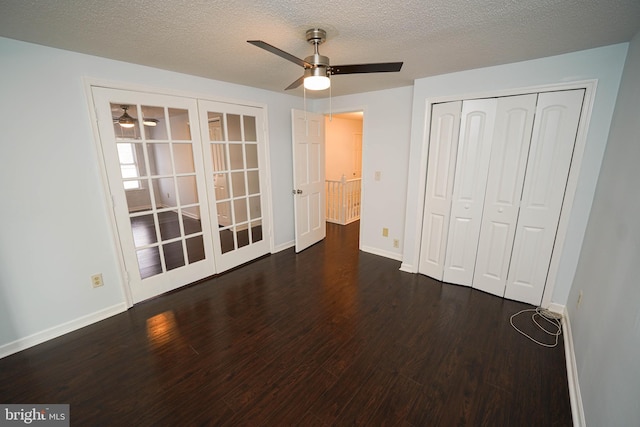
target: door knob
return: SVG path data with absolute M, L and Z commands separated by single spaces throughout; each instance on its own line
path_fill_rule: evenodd
M 292 190 L 292 194 L 302 194 L 303 192 L 302 190 L 298 189 L 296 190 Z
M 498 212 L 501 213 L 503 213 L 503 208 L 498 208 Z

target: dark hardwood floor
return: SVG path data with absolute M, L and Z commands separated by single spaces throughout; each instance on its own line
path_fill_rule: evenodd
M 490 426 L 571 426 L 571 415 L 562 342 L 553 349 L 539 347 L 510 328 L 509 316 L 527 306 L 467 288 L 439 283 L 424 276 L 399 272 L 399 262 L 358 251 L 358 222 L 344 227 L 328 223 L 326 240 L 297 255 L 290 249 L 261 259 L 226 274 L 137 305 L 127 312 L 0 360 L 0 403 L 69 403 L 73 426 L 301 425 Z

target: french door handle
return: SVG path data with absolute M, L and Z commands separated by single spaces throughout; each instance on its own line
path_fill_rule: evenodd
M 302 190 L 298 189 L 296 190 L 292 190 L 292 194 L 302 194 L 303 192 Z

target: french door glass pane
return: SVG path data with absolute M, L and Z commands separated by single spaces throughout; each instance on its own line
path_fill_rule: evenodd
M 244 142 L 257 142 L 256 124 L 255 117 L 245 115 L 243 116 L 244 132 Z
M 244 168 L 243 153 L 243 148 L 241 144 L 229 144 L 230 170 L 236 170 Z
M 195 167 L 193 157 L 193 151 L 191 143 L 174 143 L 173 146 L 175 160 L 176 166 L 176 173 L 178 174 L 195 173 Z
M 143 127 L 146 140 L 168 140 L 167 123 L 165 115 L 165 111 L 163 107 L 142 106 Z
M 151 175 L 168 175 L 172 174 L 172 163 L 170 160 L 170 143 L 152 143 L 147 145 L 147 149 L 149 153 L 149 160 Z
M 188 255 L 188 262 L 193 263 L 205 259 L 204 244 L 202 236 L 195 236 L 197 237 L 190 238 L 186 240 L 187 251 Z
M 222 113 L 208 112 L 208 119 L 209 137 L 210 141 L 225 141 L 224 132 L 224 116 Z
M 163 245 L 163 249 L 165 260 L 166 267 L 167 271 L 172 270 L 185 265 L 185 262 L 183 250 L 182 242 L 181 240 L 169 243 Z
M 226 144 L 212 144 L 212 155 L 213 171 L 223 171 L 227 169 L 226 154 Z
M 232 182 L 233 196 L 236 197 L 244 196 L 246 194 L 245 187 L 245 177 L 244 172 L 231 172 Z
M 181 233 L 178 215 L 176 211 L 166 211 L 157 213 L 160 230 L 161 241 L 165 241 L 180 237 Z
M 145 279 L 158 274 L 162 273 L 162 264 L 158 246 L 141 249 L 136 251 L 140 274 L 142 279 Z
M 262 240 L 262 222 L 259 163 L 258 158 L 257 131 L 256 120 L 254 116 L 216 112 L 207 113 L 213 171 L 213 180 L 218 219 L 220 243 L 222 255 Z
M 250 169 L 258 168 L 258 161 L 257 144 L 245 144 L 246 160 L 246 167 Z
M 262 240 L 263 239 L 262 230 L 262 222 L 260 221 L 256 221 L 251 223 L 252 241 L 253 242 L 257 242 Z
M 195 176 L 180 176 L 176 178 L 179 191 L 180 203 L 182 205 L 189 205 L 198 203 L 198 196 L 196 190 L 197 185 Z
M 176 140 L 191 140 L 191 134 L 189 121 L 188 110 L 180 109 L 170 108 L 168 109 L 169 119 L 169 123 L 171 130 L 171 139 Z
M 242 139 L 240 119 L 241 115 L 231 114 L 227 114 L 228 134 L 228 141 L 241 141 Z
M 200 215 L 200 207 L 188 110 L 155 106 L 111 103 L 116 144 L 140 274 L 143 279 L 205 259 L 203 233 Z M 126 111 L 130 118 L 131 126 L 123 127 L 119 119 Z

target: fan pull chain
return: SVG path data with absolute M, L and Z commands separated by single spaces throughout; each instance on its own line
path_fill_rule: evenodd
M 329 89 L 330 94 L 329 98 L 330 102 L 330 112 L 329 117 L 330 123 L 332 120 L 332 92 L 331 85 L 332 87 L 331 80 L 331 74 L 329 73 L 330 84 Z
M 307 115 L 306 98 L 306 87 L 303 86 L 303 109 L 305 113 L 305 117 L 304 118 L 306 123 L 307 119 Z

